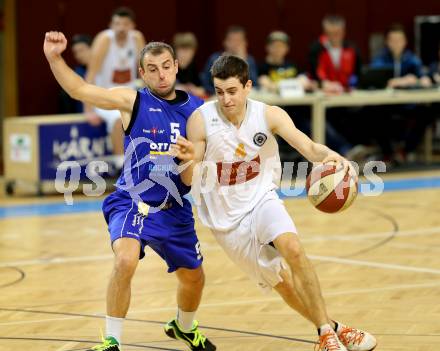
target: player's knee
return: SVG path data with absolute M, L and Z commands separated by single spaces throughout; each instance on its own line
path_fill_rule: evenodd
M 179 272 L 179 278 L 182 284 L 189 285 L 196 287 L 202 288 L 204 286 L 205 278 L 205 277 L 204 273 L 202 269 L 194 269 L 192 270 L 186 269 Z
M 283 249 L 284 254 L 285 258 L 288 262 L 295 262 L 301 259 L 304 254 L 303 248 L 298 240 L 289 240 L 285 245 Z
M 136 269 L 138 261 L 137 257 L 135 258 L 130 255 L 120 254 L 122 255 L 118 255 L 115 259 L 114 268 L 116 274 L 122 277 L 128 278 L 132 277 Z

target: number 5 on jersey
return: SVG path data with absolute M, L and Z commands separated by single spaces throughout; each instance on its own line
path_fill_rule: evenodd
M 180 128 L 179 130 L 180 124 L 178 123 L 170 123 L 171 132 L 170 139 L 171 143 L 177 143 L 177 139 L 180 134 Z

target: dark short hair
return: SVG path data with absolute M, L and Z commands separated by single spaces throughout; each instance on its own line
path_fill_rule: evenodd
M 87 34 L 77 34 L 72 37 L 71 44 L 72 46 L 79 43 L 84 43 L 89 46 L 91 46 L 92 40 L 91 36 Z
M 340 15 L 336 14 L 328 14 L 323 18 L 322 23 L 323 27 L 325 24 L 338 25 L 345 26 L 345 18 Z
M 220 79 L 225 80 L 231 77 L 237 77 L 244 87 L 249 79 L 249 67 L 246 61 L 239 57 L 234 55 L 227 54 L 223 54 L 215 60 L 210 70 L 211 75 L 212 79 L 216 78 Z
M 174 51 L 172 47 L 168 44 L 164 42 L 149 42 L 141 51 L 139 59 L 139 63 L 140 67 L 144 68 L 143 63 L 144 56 L 148 53 L 150 53 L 155 56 L 162 54 L 164 51 L 168 51 L 170 53 L 174 60 L 176 60 L 176 56 Z
M 126 17 L 130 18 L 134 23 L 135 19 L 135 14 L 133 10 L 127 7 L 119 7 L 113 11 L 111 17 L 117 16 L 122 17 Z
M 398 23 L 392 23 L 388 28 L 386 32 L 386 36 L 387 35 L 393 32 L 400 32 L 404 34 L 406 37 L 405 28 L 402 24 Z

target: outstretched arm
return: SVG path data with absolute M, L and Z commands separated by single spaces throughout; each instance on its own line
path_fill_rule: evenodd
M 307 159 L 312 162 L 326 162 L 333 161 L 346 163 L 346 159 L 326 146 L 312 141 L 310 138 L 298 129 L 297 129 L 289 115 L 282 109 L 276 106 L 267 106 L 266 117 L 269 127 L 273 133 L 280 136 Z
M 197 110 L 189 117 L 187 124 L 187 139 L 180 136 L 179 137 L 176 144 L 171 145 L 171 152 L 177 157 L 183 161 L 182 165 L 184 164 L 186 167 L 180 175 L 183 183 L 189 186 L 193 183 L 193 176 L 196 172 L 196 169 L 204 157 L 206 147 L 204 123 L 201 113 Z
M 124 112 L 131 112 L 136 96 L 136 91 L 128 88 L 122 88 L 104 89 L 87 83 L 71 69 L 67 65 L 61 55 L 67 45 L 67 41 L 63 33 L 59 32 L 47 32 L 45 36 L 44 45 L 43 49 L 52 71 L 57 81 L 68 94 L 73 98 L 77 99 L 104 109 L 117 109 Z

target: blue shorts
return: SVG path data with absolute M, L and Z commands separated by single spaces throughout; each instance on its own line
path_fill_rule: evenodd
M 145 255 L 144 249 L 146 245 L 150 246 L 161 258 L 165 260 L 168 266 L 168 272 L 173 272 L 179 268 L 195 269 L 202 264 L 203 257 L 200 251 L 200 244 L 196 235 L 194 227 L 194 220 L 191 205 L 185 198 L 183 207 L 176 203 L 172 203 L 170 208 L 151 213 L 146 216 L 139 212 L 137 204 L 131 199 L 120 195 L 115 191 L 105 199 L 102 207 L 105 219 L 107 223 L 112 245 L 115 240 L 123 237 L 132 238 L 138 240 L 141 246 L 140 255 L 141 260 Z

